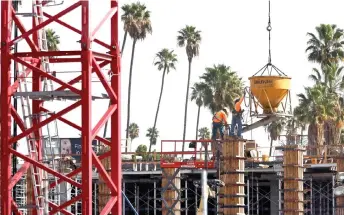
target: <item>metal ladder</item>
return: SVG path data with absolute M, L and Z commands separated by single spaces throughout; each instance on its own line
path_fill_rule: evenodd
M 30 165 L 30 170 L 31 168 L 35 200 L 35 207 L 37 210 L 38 215 L 48 214 L 49 187 L 48 189 L 50 177 L 48 173 Z M 53 160 L 49 167 L 56 171 L 55 155 L 52 143 L 52 139 L 49 130 L 49 124 L 45 126 L 48 131 L 46 135 L 39 139 L 34 137 L 34 133 L 26 137 L 29 156 L 32 160 L 40 161 L 38 155 L 38 150 L 35 141 L 42 141 L 45 159 L 50 154 Z M 28 93 L 28 87 L 27 76 L 24 76 L 19 82 L 18 92 L 27 92 L 25 96 L 20 96 L 25 129 L 32 127 L 34 118 L 40 119 L 43 116 L 47 116 L 47 113 L 40 113 L 33 115 L 32 114 Z M 33 13 L 17 13 L 17 15 L 21 15 L 25 17 L 34 17 L 35 21 L 37 25 L 43 22 L 43 7 L 42 0 L 32 0 Z M 43 52 L 49 51 L 47 41 L 46 32 L 43 28 L 38 31 L 39 50 Z M 43 71 L 50 73 L 49 61 L 49 57 L 45 56 L 41 58 L 41 64 Z M 43 80 L 44 84 L 43 87 L 43 91 L 53 91 L 53 81 L 44 77 Z M 51 202 L 59 204 L 59 185 L 54 189 L 52 189 L 53 193 L 52 197 L 53 201 Z M 56 132 L 55 139 L 59 141 L 58 132 Z M 57 124 L 55 119 L 54 125 L 56 126 L 55 131 L 57 131 Z M 57 177 L 53 176 L 56 183 L 57 181 Z M 50 149 L 50 153 L 48 153 L 47 147 Z M 23 71 L 24 73 L 24 66 Z
M 53 122 L 48 124 L 44 126 L 46 134 L 42 133 L 43 137 L 43 148 L 45 161 L 49 164 L 49 167 L 55 171 L 58 171 L 57 158 L 55 155 L 55 149 L 59 147 L 59 139 L 57 122 L 55 119 Z M 46 192 L 46 196 L 53 204 L 60 205 L 60 185 L 57 177 L 49 174 L 43 174 L 46 176 L 45 181 L 47 187 L 52 179 L 56 183 L 56 187 L 50 189 L 48 195 Z M 33 0 L 33 11 L 36 23 L 40 25 L 43 21 L 43 0 Z M 46 32 L 44 28 L 41 28 L 38 33 L 39 48 L 41 52 L 48 52 L 48 44 Z M 43 80 L 43 91 L 53 91 L 54 89 L 52 80 L 44 77 Z M 44 71 L 51 74 L 49 63 L 49 57 L 44 55 L 41 59 L 41 64 Z M 48 118 L 50 114 L 46 113 L 42 113 L 42 117 Z M 51 129 L 50 127 L 54 127 Z M 57 213 L 58 215 L 61 213 Z M 52 143 L 55 142 L 55 144 Z
M 41 0 L 33 0 L 33 14 L 35 18 L 35 21 L 37 25 L 42 23 L 44 21 L 43 18 L 43 1 Z M 45 28 L 41 28 L 40 30 L 39 28 L 38 34 L 39 48 L 41 52 L 45 52 L 49 51 L 48 49 L 48 45 Z M 51 74 L 49 63 L 49 57 L 44 55 L 41 59 L 41 64 L 44 71 L 50 74 Z M 43 85 L 43 91 L 52 91 L 54 90 L 53 85 L 53 83 L 51 79 L 48 80 L 45 76 L 43 79 L 44 84 Z M 50 88 L 50 89 L 47 88 L 51 87 Z
M 43 150 L 44 162 L 48 163 L 49 167 L 58 173 L 61 166 L 61 156 L 55 156 L 61 153 L 59 152 L 55 153 L 55 149 L 60 149 L 60 140 L 58 132 L 57 121 L 58 120 L 54 120 L 54 121 L 50 123 L 43 127 L 42 134 L 43 146 Z M 55 204 L 58 205 L 60 204 L 60 184 L 58 183 L 58 179 L 55 175 L 47 174 L 47 182 L 53 181 L 56 185 L 55 187 L 49 190 L 49 201 Z M 50 114 L 46 112 L 45 112 L 40 115 L 43 117 L 48 118 Z M 49 127 L 52 126 L 53 130 Z M 56 213 L 59 214 L 61 213 Z
M 30 170 L 31 170 L 33 186 L 35 201 L 35 206 L 37 210 L 38 215 L 44 214 L 44 212 L 46 201 L 43 194 L 43 188 L 42 171 L 30 164 Z M 25 129 L 31 128 L 33 124 L 32 119 L 32 114 L 31 107 L 28 94 L 24 96 L 20 96 L 22 112 L 23 120 Z M 27 145 L 29 157 L 35 161 L 39 161 L 38 151 L 35 138 L 34 133 L 29 134 L 31 135 L 26 136 Z M 28 92 L 27 80 L 27 76 L 25 76 L 19 80 L 19 84 L 18 88 L 19 92 Z M 24 72 L 24 66 L 22 66 L 23 70 Z
M 18 206 L 18 210 L 20 211 L 22 215 L 27 215 L 27 204 L 26 200 L 27 196 L 26 181 L 26 175 L 24 174 L 19 181 L 16 186 L 17 194 L 16 192 L 15 200 Z

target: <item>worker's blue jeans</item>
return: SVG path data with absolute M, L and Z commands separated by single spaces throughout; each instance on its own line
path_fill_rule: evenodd
M 212 131 L 212 140 L 216 140 L 217 129 L 218 130 L 219 130 L 222 140 L 224 137 L 224 127 L 222 123 L 219 123 L 213 122 Z
M 237 136 L 240 137 L 241 137 L 242 131 L 242 125 L 241 116 L 240 114 L 236 115 L 233 114 L 232 119 L 230 132 L 230 136 L 234 136 L 235 125 L 236 126 L 237 124 Z

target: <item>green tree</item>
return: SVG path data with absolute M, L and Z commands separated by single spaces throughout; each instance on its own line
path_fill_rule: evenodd
M 47 41 L 48 51 L 59 51 L 58 45 L 60 44 L 60 36 L 56 35 L 56 32 L 50 28 L 45 30 L 46 36 Z
M 136 151 L 135 151 L 137 156 L 142 156 L 143 161 L 147 160 L 147 146 L 143 144 L 141 144 L 137 147 Z
M 316 27 L 317 36 L 312 33 L 306 33 L 310 38 L 307 43 L 308 47 L 307 46 L 306 52 L 308 52 L 308 60 L 312 62 L 318 62 L 322 67 L 327 64 L 333 62 L 337 63 L 343 59 L 344 55 L 343 44 L 344 44 L 343 37 L 343 30 L 336 27 L 336 25 L 322 24 Z
M 270 145 L 270 149 L 269 154 L 270 158 L 272 155 L 273 141 L 276 141 L 278 139 L 282 132 L 286 124 L 284 118 L 277 120 L 270 123 L 266 126 L 265 125 L 265 130 L 269 133 Z
M 191 101 L 194 101 L 195 99 L 196 104 L 198 107 L 197 117 L 196 130 L 196 141 L 198 138 L 198 130 L 199 124 L 200 112 L 202 105 L 203 107 L 203 102 L 205 94 L 206 87 L 207 87 L 205 83 L 195 83 L 193 87 L 190 89 L 192 89 L 191 96 Z
M 187 120 L 187 114 L 189 95 L 190 82 L 191 70 L 192 61 L 194 57 L 199 55 L 200 45 L 202 39 L 201 36 L 201 31 L 197 30 L 196 27 L 192 26 L 186 25 L 187 26 L 179 31 L 178 30 L 177 42 L 179 47 L 185 47 L 189 65 L 188 70 L 188 74 L 187 87 L 186 94 L 185 107 L 184 118 L 183 139 L 182 151 L 184 151 L 185 143 L 186 128 Z
M 199 78 L 208 86 L 205 90 L 204 105 L 210 109 L 213 114 L 220 110 L 224 107 L 228 107 L 233 109 L 234 105 L 234 101 L 236 97 L 242 96 L 244 87 L 242 80 L 236 73 L 231 71 L 230 67 L 223 64 L 219 64 L 212 67 L 207 67 L 205 70 L 207 71 Z
M 156 65 L 159 71 L 163 71 L 162 77 L 161 88 L 158 103 L 154 122 L 153 129 L 154 130 L 155 130 L 157 122 L 160 105 L 163 92 L 165 77 L 165 75 L 169 73 L 171 70 L 175 70 L 176 68 L 177 58 L 176 54 L 172 53 L 175 51 L 171 50 L 171 51 L 165 48 L 164 48 L 156 54 L 156 59 L 154 63 L 155 67 Z M 154 140 L 150 139 L 149 153 L 150 151 L 151 153 L 151 146 L 153 145 L 152 141 Z
M 148 128 L 150 129 L 147 129 L 146 137 L 147 137 L 151 140 L 152 144 L 152 145 L 156 145 L 157 141 L 158 136 L 159 138 L 159 133 L 158 129 Z
M 134 3 L 134 5 L 132 5 L 132 13 L 134 14 L 131 18 L 133 19 L 129 22 L 125 22 L 124 24 L 128 26 L 125 27 L 129 35 L 133 40 L 130 67 L 129 75 L 128 92 L 127 115 L 127 126 L 126 139 L 128 139 L 129 133 L 128 134 L 128 129 L 130 122 L 130 111 L 131 93 L 132 77 L 133 67 L 135 48 L 137 41 L 146 39 L 147 34 L 152 34 L 152 29 L 150 17 L 150 11 L 148 11 L 145 5 L 138 2 L 139 3 Z
M 200 138 L 201 139 L 210 139 L 210 132 L 208 128 L 207 127 L 203 127 L 198 130 Z
M 136 17 L 141 15 L 139 14 L 141 13 L 137 13 L 140 3 L 138 2 L 139 3 L 124 4 L 121 8 L 123 12 L 122 16 L 121 14 L 121 19 L 124 24 L 123 26 L 124 30 L 124 36 L 121 51 L 122 56 L 125 46 L 128 33 L 128 31 L 140 31 L 137 21 L 140 17 Z
M 336 116 L 335 110 L 336 102 L 334 94 L 330 94 L 325 86 L 320 84 L 315 84 L 314 86 L 305 88 L 305 93 L 297 95 L 299 99 L 299 104 L 294 110 L 294 114 L 301 123 L 309 124 L 308 129 L 308 145 L 313 146 L 322 146 L 324 142 L 324 123 L 328 120 Z M 311 153 L 315 153 L 314 151 Z
M 335 107 L 335 116 L 327 119 L 324 123 L 324 128 L 325 132 L 324 135 L 326 144 L 334 144 L 336 145 L 340 143 L 341 128 L 338 126 L 339 122 L 343 120 L 343 114 L 344 116 L 342 97 L 341 99 L 340 94 L 344 88 L 344 82 L 343 67 L 339 67 L 337 63 L 331 62 L 322 67 L 321 71 L 315 68 L 313 68 L 312 74 L 308 77 L 315 83 L 324 86 L 326 91 L 326 94 L 330 94 L 336 104 Z

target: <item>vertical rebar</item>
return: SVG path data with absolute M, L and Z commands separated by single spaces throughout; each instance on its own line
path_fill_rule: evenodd
M 185 215 L 188 215 L 188 182 L 189 181 L 185 180 Z
M 250 186 L 249 177 L 247 179 L 247 215 L 250 215 L 250 188 L 249 190 Z
M 136 188 L 136 193 L 135 197 L 137 197 L 136 200 L 136 210 L 139 211 L 141 210 L 138 208 L 140 208 L 139 205 L 140 202 L 139 201 L 140 194 L 139 191 L 140 193 L 139 186 L 134 187 Z
M 279 199 L 278 204 L 278 214 L 281 215 L 282 209 L 282 186 L 281 179 L 281 175 L 278 175 L 278 201 Z
M 310 205 L 311 215 L 313 215 L 313 184 L 312 175 L 310 178 L 310 200 L 311 198 Z
M 150 192 L 150 189 L 147 194 L 147 203 L 146 201 L 147 206 L 146 211 L 148 215 L 150 211 L 150 194 L 149 196 Z
M 259 215 L 259 182 L 257 177 L 256 179 L 256 197 L 257 201 L 256 199 L 257 203 L 257 208 L 256 206 L 257 211 L 257 215 Z
M 122 215 L 126 215 L 125 214 L 126 201 L 124 199 L 122 202 Z M 125 196 L 125 194 L 126 184 L 124 180 L 123 179 L 123 183 L 122 188 L 123 186 L 122 191 Z
M 156 194 L 156 190 L 157 188 L 156 181 L 154 181 L 154 204 L 153 202 L 154 206 L 154 215 L 156 215 L 156 209 L 157 211 L 156 204 L 156 197 L 157 199 Z
M 336 214 L 335 201 L 335 196 L 333 191 L 334 191 L 336 180 L 335 182 L 336 178 L 335 174 L 333 174 L 332 177 L 332 214 L 334 215 Z
M 198 209 L 197 204 L 198 206 L 198 188 L 197 190 L 198 186 L 199 185 L 195 185 L 195 195 L 196 193 L 195 198 L 195 210 L 197 214 Z

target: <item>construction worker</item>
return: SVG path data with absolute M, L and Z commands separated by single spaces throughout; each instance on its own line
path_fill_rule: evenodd
M 225 128 L 228 126 L 227 118 L 228 118 L 229 109 L 225 107 L 221 110 L 215 113 L 212 120 L 212 139 L 211 150 L 213 154 L 213 158 L 211 159 L 215 159 L 216 151 L 217 148 L 216 145 L 217 147 L 216 140 L 217 133 L 218 129 L 222 140 L 224 139 Z M 220 147 L 219 150 L 221 150 Z
M 241 134 L 242 132 L 242 115 L 243 111 L 241 108 L 241 103 L 243 102 L 245 95 L 246 92 L 244 92 L 244 95 L 240 99 L 236 99 L 234 103 L 234 108 L 232 112 L 232 119 L 230 132 L 230 136 L 235 136 L 234 134 L 235 126 L 237 126 L 237 136 L 240 138 L 242 138 Z
M 222 140 L 224 137 L 224 133 L 225 127 L 226 127 L 228 123 L 227 124 L 227 119 L 229 111 L 230 110 L 226 107 L 214 114 L 212 121 L 212 140 L 214 140 L 215 142 L 216 138 L 217 130 L 219 130 Z

